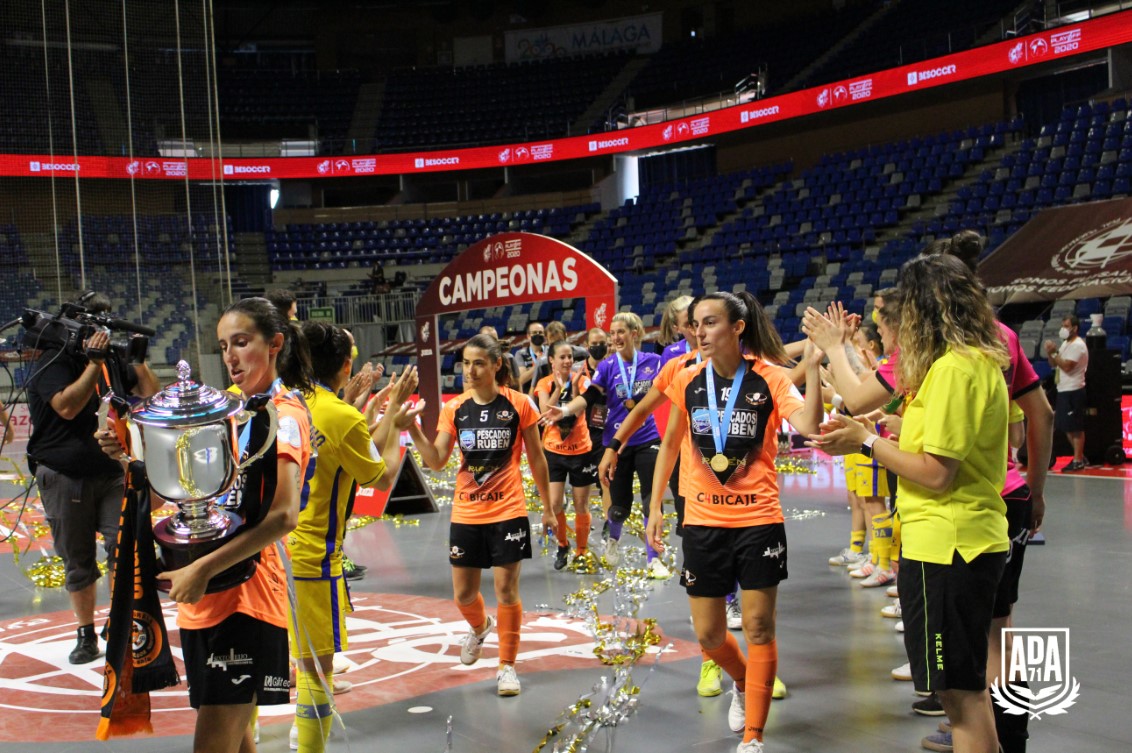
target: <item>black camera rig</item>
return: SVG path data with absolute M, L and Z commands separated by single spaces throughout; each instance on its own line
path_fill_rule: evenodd
M 156 335 L 156 329 L 114 318 L 102 313 L 92 313 L 79 303 L 65 303 L 58 315 L 26 308 L 19 322 L 24 327 L 23 344 L 25 348 L 43 349 L 53 347 L 60 348 L 72 354 L 102 359 L 113 353 L 126 362 L 141 363 L 145 361 L 148 352 L 149 338 Z M 85 348 L 85 342 L 100 329 L 112 334 L 108 349 L 101 351 L 93 351 Z

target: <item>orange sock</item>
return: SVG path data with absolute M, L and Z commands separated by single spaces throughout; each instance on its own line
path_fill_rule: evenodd
M 481 631 L 486 622 L 486 615 L 484 602 L 482 594 L 477 594 L 475 601 L 469 604 L 465 605 L 456 602 L 458 608 L 464 618 L 477 633 Z
M 743 742 L 748 742 L 753 739 L 761 742 L 771 703 L 773 686 L 777 668 L 777 643 L 773 639 L 770 643 L 762 645 L 749 644 L 746 668 L 746 724 Z
M 508 605 L 500 604 L 497 608 L 498 637 L 499 641 L 499 664 L 514 664 L 517 656 L 522 618 L 522 606 L 521 601 Z
M 724 642 L 718 647 L 714 649 L 705 649 L 701 646 L 702 652 L 718 664 L 735 682 L 738 690 L 743 691 L 746 683 L 747 675 L 747 662 L 742 653 L 734 635 L 728 632 Z
M 592 523 L 592 518 L 590 513 L 587 511 L 583 513 L 577 513 L 575 521 L 575 533 L 578 552 L 583 552 L 588 550 L 588 540 L 590 532 L 590 527 Z
M 568 540 L 567 535 L 568 529 L 565 511 L 556 513 L 556 519 L 555 530 L 558 546 L 563 547 L 568 546 Z

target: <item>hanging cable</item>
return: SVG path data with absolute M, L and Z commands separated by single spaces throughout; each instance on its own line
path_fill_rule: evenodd
M 222 248 L 227 297 L 225 305 L 230 305 L 233 301 L 230 244 L 227 225 L 226 197 L 224 192 L 223 153 L 218 149 L 215 156 L 214 175 L 219 172 L 219 184 L 220 207 L 222 221 Z M 215 121 L 216 144 L 221 143 L 220 118 L 220 109 L 218 87 L 218 70 L 216 62 L 216 51 L 213 0 L 207 0 L 206 32 L 211 41 L 210 45 L 212 65 L 211 95 L 215 106 L 212 111 Z
M 191 193 L 186 158 L 186 165 L 184 181 L 189 238 L 189 254 L 194 332 L 194 341 L 197 358 L 197 369 L 201 368 L 203 364 L 200 340 L 200 325 L 195 266 L 195 246 L 193 242 L 193 225 L 191 203 Z M 186 149 L 188 144 L 185 108 L 184 79 L 182 60 L 182 44 L 179 0 L 174 0 L 179 100 L 182 150 Z
M 55 158 L 53 134 L 53 111 L 50 82 L 50 68 L 47 23 L 45 6 L 46 0 L 41 0 L 41 19 L 43 31 L 43 43 L 46 103 L 47 103 L 47 129 L 49 144 L 49 155 L 52 163 L 56 162 Z M 60 306 L 63 302 L 61 252 L 59 238 L 58 206 L 56 190 L 54 170 L 49 171 L 52 202 L 52 232 L 54 240 L 57 292 L 57 301 Z
M 127 15 L 126 0 L 122 0 L 123 56 L 124 61 L 128 151 L 129 163 L 132 168 L 128 171 L 130 184 L 135 270 L 137 305 L 134 320 L 139 322 L 143 320 L 143 309 L 141 279 L 141 265 L 136 188 L 136 174 L 138 167 L 135 160 L 132 125 L 132 98 L 131 94 Z
M 222 291 L 224 287 L 224 258 L 225 248 L 221 246 L 221 226 L 226 227 L 226 219 L 219 214 L 216 162 L 220 147 L 217 131 L 214 127 L 213 112 L 213 91 L 214 73 L 212 52 L 210 46 L 210 28 L 211 20 L 207 0 L 202 0 L 201 8 L 203 23 L 205 77 L 209 138 L 209 158 L 214 225 L 216 229 L 216 243 L 209 237 L 210 247 L 215 245 L 217 252 L 218 277 Z M 221 302 L 223 302 L 223 293 L 221 291 Z
M 71 112 L 71 131 L 74 162 L 78 165 L 77 120 L 77 115 L 75 107 L 75 101 L 69 0 L 65 0 L 64 4 L 65 14 L 66 44 L 70 102 Z M 80 271 L 80 289 L 87 289 L 83 232 L 81 196 L 79 170 L 74 170 L 74 179 L 76 210 L 76 221 L 78 236 Z

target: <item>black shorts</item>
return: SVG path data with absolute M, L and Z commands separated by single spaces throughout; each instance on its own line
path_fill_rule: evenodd
M 708 597 L 724 597 L 734 592 L 736 581 L 741 590 L 754 590 L 773 587 L 788 577 L 785 527 L 783 522 L 738 528 L 723 528 L 686 524 L 683 529 L 683 544 L 684 564 L 681 574 L 681 582 L 689 596 Z
M 450 524 L 449 561 L 452 566 L 484 569 L 511 564 L 532 557 L 531 533 L 529 519 L 525 516 L 495 523 L 481 524 L 463 524 L 454 522 Z
M 545 453 L 548 468 L 549 482 L 554 483 L 564 483 L 568 480 L 573 487 L 580 487 L 591 486 L 597 482 L 597 461 L 593 461 L 593 452 L 574 455 L 565 455 L 547 451 Z
M 985 691 L 988 640 L 996 592 L 1006 558 L 1006 552 L 981 554 L 968 564 L 956 551 L 951 565 L 942 565 L 901 558 L 898 581 L 902 615 L 905 624 L 904 641 L 916 690 L 921 692 L 951 690 Z
M 1087 406 L 1086 389 L 1082 389 L 1057 393 L 1054 429 L 1059 432 L 1077 432 L 1084 431 L 1085 425 L 1085 417 Z
M 652 479 L 660 444 L 647 443 L 622 448 L 619 454 L 618 464 L 609 488 L 611 501 L 611 506 L 623 509 L 627 518 L 632 508 L 634 495 L 633 488 L 633 475 L 636 474 L 640 484 L 640 493 L 642 501 L 643 513 L 647 515 L 652 495 Z
M 1022 572 L 1026 548 L 1032 526 L 1033 504 L 1029 486 L 1024 485 L 1003 496 L 1007 506 L 1008 535 L 1010 539 L 1010 548 L 996 594 L 992 617 L 1003 618 L 1011 615 L 1012 607 L 1018 599 L 1020 577 Z
M 180 629 L 180 636 L 189 689 L 189 704 L 196 710 L 202 706 L 247 704 L 254 701 L 259 706 L 288 704 L 290 700 L 290 669 L 287 628 L 274 626 L 242 613 L 235 613 L 213 627 L 201 629 Z

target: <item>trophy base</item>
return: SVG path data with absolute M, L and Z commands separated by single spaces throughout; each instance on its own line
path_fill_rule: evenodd
M 193 541 L 171 534 L 168 529 L 172 518 L 166 518 L 158 522 L 154 529 L 154 534 L 160 548 L 159 567 L 161 573 L 183 568 L 225 544 L 239 526 L 241 520 L 235 515 L 235 520 L 224 535 L 209 540 Z M 215 593 L 235 587 L 249 580 L 255 574 L 256 564 L 254 559 L 249 558 L 221 572 L 209 581 L 205 593 Z M 158 579 L 155 586 L 159 591 L 168 592 L 171 586 L 170 581 Z

